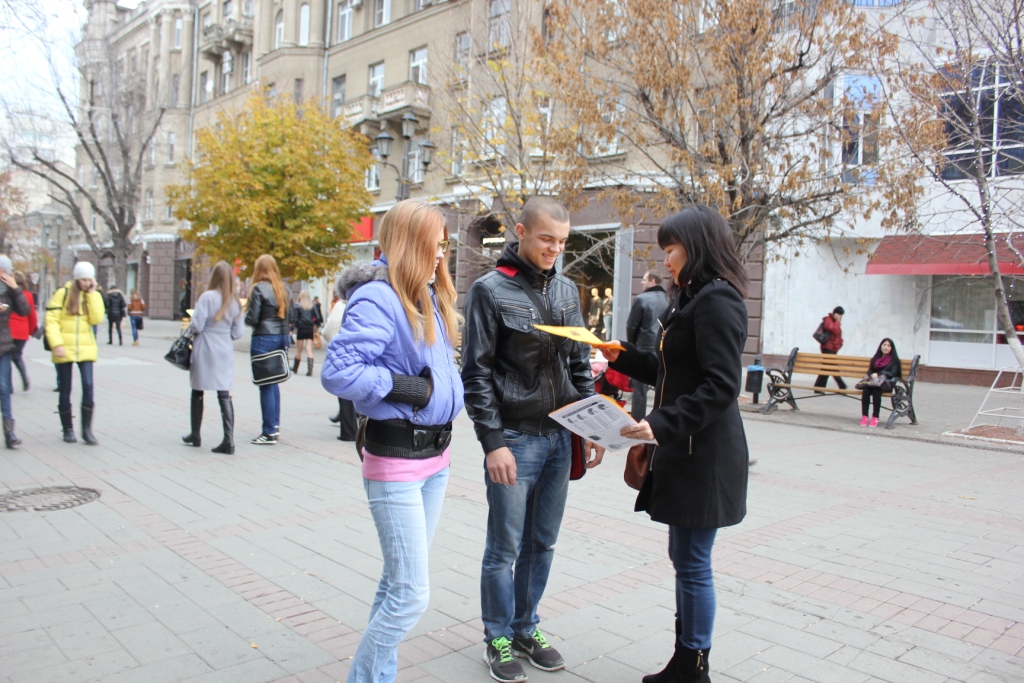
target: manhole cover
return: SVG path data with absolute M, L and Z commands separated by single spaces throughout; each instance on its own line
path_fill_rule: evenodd
M 0 494 L 0 512 L 8 512 L 28 510 L 41 511 L 47 511 L 67 509 L 88 503 L 99 498 L 101 494 L 96 490 L 71 486 L 53 486 L 7 492 Z

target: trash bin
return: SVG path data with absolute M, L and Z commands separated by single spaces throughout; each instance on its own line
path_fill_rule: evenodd
M 759 401 L 759 395 L 762 390 L 765 368 L 758 364 L 747 366 L 747 373 L 745 391 L 752 393 L 752 402 L 757 405 Z

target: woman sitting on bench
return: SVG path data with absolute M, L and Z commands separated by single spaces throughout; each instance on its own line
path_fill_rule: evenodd
M 892 390 L 892 381 L 901 378 L 901 364 L 893 342 L 890 338 L 884 338 L 881 342 L 869 365 L 868 374 L 856 387 L 862 390 L 861 402 L 862 406 L 862 418 L 859 425 L 874 427 L 878 425 L 881 407 L 882 394 Z M 873 415 L 869 423 L 868 413 L 869 405 L 873 401 Z

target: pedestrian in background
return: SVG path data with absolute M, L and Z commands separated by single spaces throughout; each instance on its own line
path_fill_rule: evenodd
M 82 384 L 81 413 L 83 441 L 90 446 L 98 443 L 91 430 L 94 406 L 93 366 L 99 355 L 93 329 L 106 315 L 102 296 L 96 291 L 95 268 L 91 263 L 81 261 L 74 264 L 73 279 L 55 292 L 47 307 L 45 332 L 58 373 L 59 399 L 58 407 L 65 443 L 76 443 L 73 423 L 71 401 L 73 370 L 77 363 Z
M 245 324 L 253 328 L 250 349 L 251 357 L 279 350 L 287 351 L 290 345 L 289 314 L 291 303 L 290 293 L 284 285 L 275 258 L 265 253 L 257 259 L 254 265 L 252 286 L 247 300 Z M 256 445 L 277 445 L 280 426 L 280 388 L 277 383 L 259 386 L 262 418 L 261 433 L 250 442 Z
M 313 298 L 312 302 L 313 308 L 315 315 L 315 324 L 318 328 L 323 325 L 325 320 L 323 314 L 320 300 L 318 296 Z
M 346 302 L 344 298 L 343 281 L 340 275 L 335 284 L 335 290 L 330 312 L 323 329 L 325 344 L 329 346 L 332 339 L 336 336 L 340 329 L 346 308 Z M 329 418 L 332 423 L 339 424 L 339 433 L 338 440 L 345 441 L 356 441 L 357 421 L 354 404 L 350 399 L 346 399 L 338 396 L 338 414 Z
M 24 273 L 20 271 L 14 271 L 13 277 L 18 287 L 22 292 L 28 304 L 30 311 L 27 316 L 21 315 L 11 309 L 8 321 L 10 332 L 15 348 L 12 357 L 12 364 L 17 368 L 22 379 L 23 391 L 29 391 L 30 383 L 23 355 L 23 351 L 28 340 L 31 336 L 35 335 L 38 328 L 38 318 L 35 307 L 34 297 L 28 289 L 28 281 Z
M 312 344 L 314 333 L 314 328 L 318 326 L 316 320 L 316 314 L 308 291 L 304 290 L 299 293 L 298 301 L 292 310 L 291 323 L 295 330 L 297 342 L 297 350 L 292 371 L 297 375 L 304 353 L 307 361 L 307 376 L 312 376 L 313 369 Z
M 11 396 L 12 390 L 12 380 L 11 365 L 18 351 L 9 326 L 11 313 L 27 318 L 34 313 L 22 288 L 13 276 L 13 264 L 7 255 L 0 255 L 0 410 L 6 448 L 12 449 L 22 442 L 16 435 Z
M 845 311 L 842 306 L 837 306 L 831 313 L 822 319 L 822 330 L 829 335 L 828 339 L 820 345 L 821 354 L 838 354 L 843 344 L 841 324 Z M 819 375 L 815 382 L 814 387 L 826 387 L 829 376 Z M 839 389 L 846 389 L 847 385 L 842 377 L 834 376 Z
M 745 517 L 748 470 L 748 448 L 737 401 L 741 388 L 742 367 L 741 356 L 747 335 L 748 315 L 744 300 L 748 278 L 736 254 L 734 237 L 727 221 L 712 207 L 696 205 L 667 218 L 658 230 L 658 244 L 665 252 L 665 265 L 675 284 L 672 303 L 660 318 L 664 330 L 660 354 L 643 350 L 626 341 L 625 351 L 605 350 L 613 368 L 643 382 L 656 385 L 657 400 L 653 412 L 635 426 L 623 428 L 621 435 L 632 439 L 657 441 L 649 455 L 650 465 L 634 507 L 638 511 L 647 511 L 653 521 L 669 525 L 669 555 L 676 572 L 676 612 L 674 654 L 663 672 L 643 677 L 643 683 L 710 682 L 708 663 L 716 606 L 711 560 L 717 529 L 738 524 Z
M 889 338 L 884 338 L 870 361 L 867 375 L 862 382 L 868 382 L 868 386 L 863 386 L 861 398 L 862 414 L 860 426 L 877 427 L 880 415 L 882 394 L 892 390 L 893 381 L 901 378 L 901 363 L 893 340 Z M 869 405 L 873 403 L 873 412 L 870 421 L 868 417 Z
M 659 318 L 666 309 L 668 302 L 667 295 L 661 284 L 661 277 L 653 271 L 649 271 L 644 274 L 641 283 L 642 291 L 633 302 L 626 325 L 627 341 L 635 345 L 640 351 L 651 352 L 656 351 L 660 337 L 660 325 Z M 633 379 L 632 383 L 631 416 L 638 422 L 646 416 L 647 396 L 649 386 Z
M 138 346 L 139 342 L 139 331 L 142 327 L 142 315 L 146 309 L 146 305 L 137 289 L 132 289 L 130 293 L 130 300 L 128 305 L 128 309 L 133 339 L 133 346 Z
M 108 345 L 112 345 L 113 330 L 116 328 L 118 336 L 119 345 L 123 345 L 121 323 L 127 312 L 127 303 L 122 292 L 121 292 L 114 283 L 106 295 L 106 310 L 108 322 Z
M 236 284 L 233 269 L 226 261 L 220 261 L 213 267 L 206 291 L 197 299 L 191 319 L 191 326 L 196 335 L 194 339 L 190 370 L 191 396 L 191 432 L 181 438 L 185 443 L 197 447 L 201 446 L 200 431 L 204 409 L 204 391 L 216 391 L 222 419 L 223 439 L 220 445 L 212 449 L 213 453 L 234 454 L 233 426 L 234 422 L 233 405 L 231 395 L 234 370 L 234 340 L 241 338 L 244 332 L 244 322 L 241 305 L 235 296 Z
M 452 422 L 463 406 L 463 387 L 455 366 L 452 341 L 459 325 L 455 288 L 450 278 L 447 261 L 449 240 L 444 211 L 420 201 L 406 199 L 392 207 L 382 219 L 378 233 L 382 255 L 372 265 L 349 268 L 341 277 L 349 301 L 341 328 L 330 344 L 322 373 L 322 385 L 332 394 L 353 400 L 360 413 L 368 416 L 362 467 L 364 485 L 381 546 L 384 566 L 368 622 L 350 666 L 347 683 L 392 683 L 397 677 L 399 645 L 429 605 L 429 553 L 448 482 Z

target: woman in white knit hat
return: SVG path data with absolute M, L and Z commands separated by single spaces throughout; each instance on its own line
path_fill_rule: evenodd
M 81 418 L 83 441 L 90 446 L 98 444 L 91 430 L 94 405 L 93 392 L 93 365 L 99 355 L 93 328 L 106 316 L 103 298 L 97 290 L 94 265 L 84 261 L 74 264 L 73 279 L 56 291 L 48 304 L 45 321 L 45 333 L 59 377 L 59 410 L 65 443 L 77 442 L 72 421 L 71 395 L 74 364 L 78 363 L 82 386 Z

